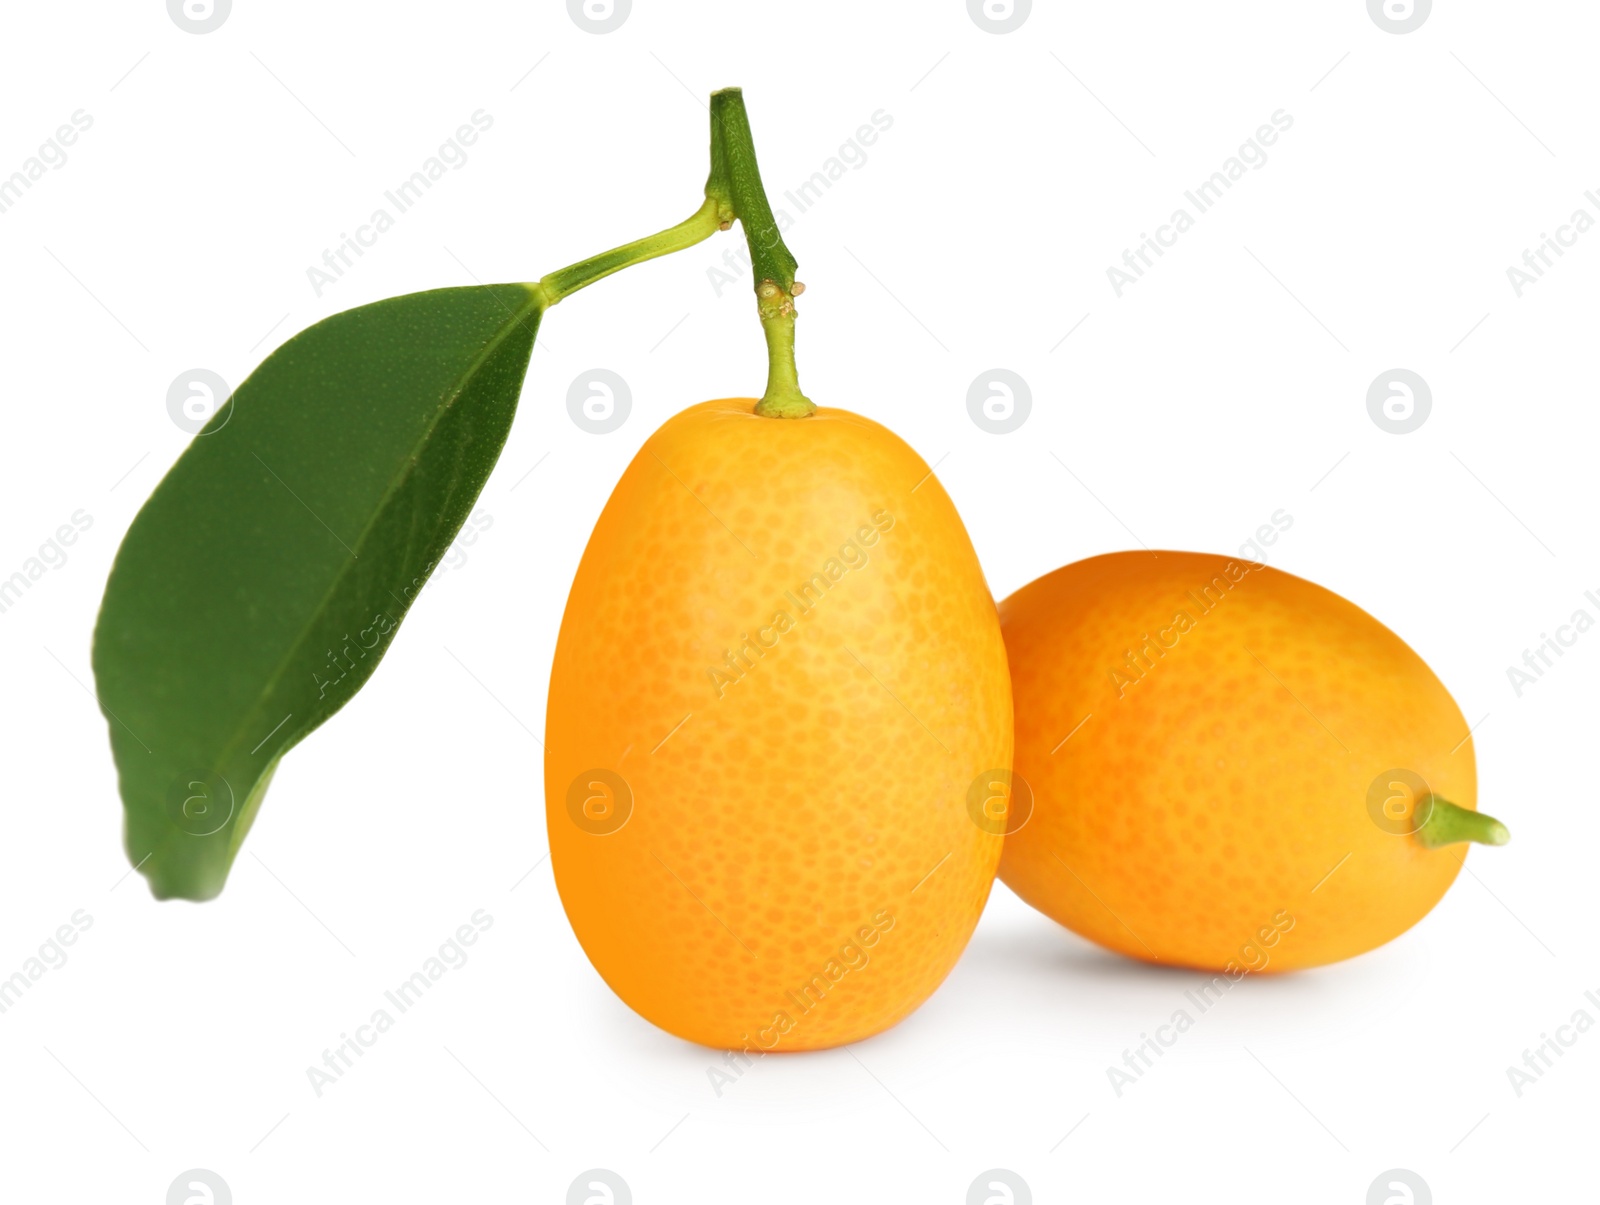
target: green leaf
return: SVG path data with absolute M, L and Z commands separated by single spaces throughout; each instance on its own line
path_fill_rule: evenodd
M 133 522 L 115 559 L 96 628 L 93 661 L 101 707 L 108 718 L 126 814 L 126 849 L 159 898 L 209 899 L 220 892 L 279 758 L 345 704 L 373 672 L 423 583 L 469 514 L 507 438 L 545 301 L 537 286 L 515 284 L 418 292 L 334 315 L 289 340 L 239 386 L 164 478 Z

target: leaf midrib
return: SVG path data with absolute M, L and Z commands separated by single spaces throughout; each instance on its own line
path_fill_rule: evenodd
M 455 407 L 468 383 L 530 313 L 542 311 L 539 296 L 530 289 L 526 305 L 515 310 L 457 380 L 447 395 L 447 399 L 411 446 L 403 472 L 396 474 L 355 543 L 355 550 L 363 548 L 373 529 L 398 491 L 416 472 L 421 451 L 431 439 L 443 417 Z M 354 556 L 342 563 L 299 635 L 292 641 L 275 669 L 211 767 L 211 772 L 218 776 L 241 745 L 252 720 L 260 716 L 261 701 L 272 695 L 285 672 L 303 646 L 310 631 L 358 558 Z M 291 736 L 267 764 L 279 757 L 307 734 L 296 725 L 290 729 Z M 240 844 L 233 836 L 243 830 L 236 817 L 229 841 L 229 859 L 236 855 Z M 164 847 L 178 830 L 170 825 L 157 847 Z M 397 626 L 405 618 L 404 614 L 397 618 Z

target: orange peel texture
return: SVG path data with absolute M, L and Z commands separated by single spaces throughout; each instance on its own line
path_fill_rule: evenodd
M 1012 697 L 996 610 L 963 524 L 922 458 L 886 428 L 849 412 L 824 408 L 801 420 L 756 417 L 752 398 L 705 402 L 674 416 L 650 437 L 621 478 L 596 525 L 571 590 L 553 662 L 547 721 L 546 798 L 552 865 L 565 910 L 588 957 L 611 988 L 645 1019 L 678 1036 L 713 1047 L 789 1051 L 830 1047 L 870 1036 L 902 1020 L 936 989 L 963 950 L 989 894 L 1003 839 L 968 807 L 973 782 L 1012 763 Z
M 1198 553 L 1137 551 L 1095 557 L 1064 567 L 1018 590 L 1000 605 L 1017 712 L 1015 771 L 1033 787 L 1036 808 L 1028 824 L 1006 840 L 1000 876 L 1020 897 L 1076 933 L 1136 959 L 1232 973 L 1273 973 L 1338 961 L 1377 947 L 1409 929 L 1437 903 L 1460 871 L 1466 845 L 1427 849 L 1413 832 L 1435 794 L 1467 810 L 1476 808 L 1475 755 L 1466 720 L 1443 685 L 1413 649 L 1362 609 L 1324 588 L 1265 566 Z

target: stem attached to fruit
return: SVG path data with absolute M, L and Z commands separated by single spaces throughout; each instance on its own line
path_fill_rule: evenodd
M 1416 839 L 1424 846 L 1431 849 L 1461 842 L 1474 842 L 1496 846 L 1506 844 L 1510 839 L 1509 831 L 1501 822 L 1482 813 L 1461 807 L 1436 796 L 1428 796 L 1429 807 L 1427 818 L 1415 832 Z
M 675 226 L 552 272 L 531 286 L 546 310 L 572 293 L 623 268 L 695 245 L 738 220 L 744 229 L 751 256 L 759 314 L 768 349 L 769 375 L 766 389 L 755 410 L 764 417 L 801 418 L 814 414 L 816 407 L 799 389 L 794 356 L 795 297 L 805 288 L 794 280 L 796 262 L 784 243 L 762 184 L 741 89 L 727 88 L 711 94 L 711 170 L 705 186 L 706 201 L 694 215 Z
M 801 419 L 815 413 L 816 406 L 799 389 L 794 356 L 795 296 L 804 289 L 794 279 L 796 261 L 784 243 L 761 181 L 751 131 L 740 88 L 725 88 L 711 96 L 711 171 L 706 186 L 707 197 L 717 202 L 730 217 L 739 219 L 749 245 L 758 307 L 769 354 L 769 379 L 755 412 L 765 417 Z

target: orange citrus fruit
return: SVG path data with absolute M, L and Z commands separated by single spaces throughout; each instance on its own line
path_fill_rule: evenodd
M 673 417 L 651 436 L 626 470 L 598 520 L 572 587 L 554 656 L 547 717 L 546 810 L 554 874 L 569 920 L 593 965 L 627 1005 L 668 1032 L 709 1046 L 781 1051 L 828 1047 L 870 1036 L 907 1016 L 942 982 L 966 944 L 988 895 L 1001 850 L 1000 828 L 968 803 L 974 782 L 1010 769 L 1013 719 L 1005 653 L 993 600 L 957 511 L 922 459 L 887 429 L 856 414 L 824 408 L 795 420 L 757 416 L 751 398 L 704 402 Z
M 1080 935 L 1134 958 L 1232 973 L 1277 972 L 1329 963 L 1373 949 L 1410 928 L 1437 903 L 1462 867 L 1465 840 L 1504 843 L 1504 826 L 1476 813 L 1474 750 L 1467 723 L 1444 686 L 1410 647 L 1366 612 L 1325 588 L 1263 565 L 1196 553 L 1138 551 L 1099 556 L 1064 567 L 1023 587 L 1000 605 L 1017 715 L 1015 771 L 1035 793 L 1033 817 L 1006 840 L 1000 876 L 1023 899 Z

